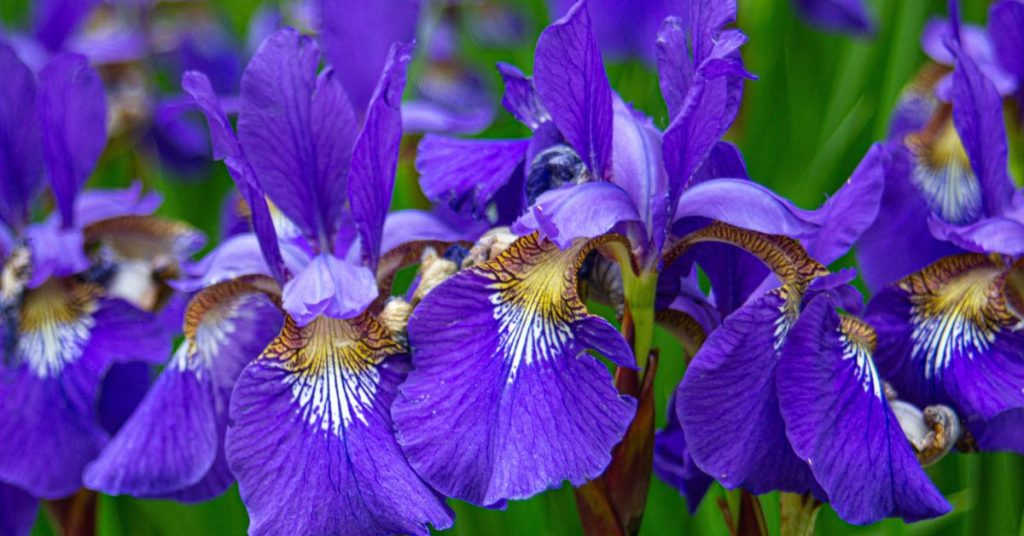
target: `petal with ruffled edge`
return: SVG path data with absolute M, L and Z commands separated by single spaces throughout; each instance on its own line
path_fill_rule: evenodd
M 539 196 L 534 205 L 511 226 L 511 230 L 519 235 L 539 231 L 543 237 L 551 240 L 561 248 L 568 248 L 577 238 L 593 238 L 606 233 L 621 222 L 640 222 L 641 218 L 628 193 L 617 185 L 604 182 L 591 182 L 578 185 L 569 185 L 545 192 Z
M 374 273 L 365 267 L 356 265 L 328 254 L 319 254 L 311 262 L 291 280 L 284 285 L 283 298 L 283 307 L 303 327 L 317 317 L 322 315 L 334 318 L 349 318 L 359 315 L 379 295 L 374 277 Z
M 606 75 L 597 43 L 592 31 L 590 18 L 585 2 L 577 2 L 566 15 L 546 28 L 538 40 L 535 52 L 534 80 L 539 97 L 563 136 L 583 159 L 594 177 L 603 178 L 610 170 L 612 147 L 612 92 Z
M 371 270 L 375 269 L 381 253 L 380 246 L 385 219 L 391 202 L 402 134 L 401 121 L 401 96 L 406 83 L 406 73 L 413 49 L 413 44 L 395 43 L 390 49 L 376 88 L 370 101 L 363 127 L 356 142 L 352 159 L 352 169 L 347 193 L 353 220 L 359 237 L 364 262 Z
M 693 515 L 714 480 L 697 467 L 686 446 L 685 437 L 675 409 L 676 407 L 675 397 L 671 396 L 667 409 L 667 422 L 665 427 L 655 434 L 653 469 L 656 475 L 666 483 L 676 488 L 685 497 L 688 511 Z
M 46 167 L 64 226 L 68 227 L 74 224 L 74 202 L 79 190 L 91 174 L 106 143 L 107 108 L 102 80 L 85 57 L 77 54 L 62 53 L 50 61 L 39 73 L 39 113 Z
M 465 140 L 434 135 L 427 135 L 420 141 L 416 158 L 416 168 L 420 175 L 419 181 L 425 196 L 432 201 L 448 203 L 454 209 L 460 211 L 468 207 L 472 213 L 480 214 L 499 189 L 510 181 L 514 173 L 521 167 L 530 140 Z
M 261 187 L 289 219 L 299 225 L 307 237 L 316 243 L 330 240 L 340 225 L 345 204 L 346 182 L 357 126 L 354 112 L 332 70 L 316 75 L 321 53 L 315 42 L 292 29 L 282 29 L 268 37 L 253 56 L 242 77 L 238 136 Z
M 670 123 L 663 138 L 662 150 L 669 181 L 669 210 L 673 209 L 680 194 L 692 181 L 695 173 L 735 118 L 742 96 L 743 78 L 755 78 L 743 68 L 738 48 L 745 42 L 745 36 L 737 30 L 720 31 L 722 27 L 735 19 L 735 2 L 692 2 L 688 22 L 689 40 L 682 20 L 676 17 L 667 17 L 658 33 L 658 64 L 660 86 L 670 113 Z
M 0 146 L 3 150 L 0 154 L 0 220 L 11 228 L 19 229 L 29 221 L 33 202 L 43 185 L 43 170 L 42 149 L 38 117 L 36 111 L 36 84 L 33 74 L 6 44 L 0 42 L 0 72 L 4 73 L 5 82 L 0 86 L 0 100 L 5 104 L 0 110 Z
M 87 487 L 112 495 L 125 494 L 141 497 L 166 497 L 190 502 L 205 500 L 222 493 L 233 480 L 226 463 L 223 438 L 227 426 L 229 397 L 237 377 L 245 365 L 259 355 L 280 329 L 282 317 L 274 303 L 280 288 L 269 278 L 256 276 L 226 282 L 205 289 L 193 298 L 186 313 L 186 338 L 137 410 L 95 461 L 86 468 L 84 480 Z
M 885 397 L 884 388 L 871 357 L 875 344 L 875 333 L 866 323 L 853 317 L 839 315 L 828 295 L 820 295 L 806 307 L 787 338 L 778 367 L 777 383 L 779 402 L 788 437 L 796 454 L 808 463 L 839 516 L 852 524 L 867 524 L 892 516 L 901 516 L 907 523 L 949 512 L 950 506 L 925 474 Z
M 0 479 L 18 486 L 39 497 L 56 498 L 67 496 L 80 487 L 82 469 L 100 450 L 107 438 L 94 413 L 99 382 L 106 368 L 113 362 L 166 356 L 169 351 L 170 338 L 154 318 L 119 300 L 100 300 L 98 287 L 66 280 L 53 280 L 27 293 L 22 304 L 17 351 L 17 366 L 0 377 Z
M 802 17 L 821 30 L 848 33 L 856 35 L 870 35 L 875 29 L 868 9 L 863 0 L 797 0 L 795 4 Z
M 230 411 L 232 422 L 226 437 L 229 465 L 239 480 L 240 492 L 251 518 L 250 532 L 257 535 L 290 532 L 305 534 L 428 534 L 427 522 L 439 530 L 451 525 L 451 514 L 439 497 L 419 479 L 403 456 L 393 434 L 389 410 L 409 363 L 387 329 L 366 313 L 350 321 L 319 317 L 304 328 L 287 319 L 283 330 L 260 357 L 244 369 L 233 392 Z
M 428 483 L 446 495 L 489 507 L 508 499 L 526 498 L 568 480 L 577 485 L 600 474 L 611 460 L 611 448 L 622 438 L 635 410 L 635 401 L 618 394 L 605 367 L 585 352 L 595 349 L 620 366 L 635 367 L 631 351 L 612 326 L 599 317 L 589 315 L 576 292 L 576 274 L 586 254 L 610 237 L 589 242 L 581 241 L 564 250 L 531 234 L 519 239 L 495 259 L 456 274 L 430 292 L 412 314 L 408 332 L 413 351 L 413 368 L 392 408 L 398 440 L 413 467 Z
M 875 296 L 868 307 L 866 318 L 877 331 L 879 343 L 875 360 L 882 375 L 891 382 L 901 397 L 921 407 L 938 403 L 950 405 L 965 419 L 990 418 L 1006 410 L 1024 406 L 1024 337 L 1019 319 L 1008 309 L 1004 292 L 1005 270 L 983 255 L 964 254 L 944 258 L 886 288 Z
M 22 490 L 10 485 L 0 482 L 0 533 L 11 536 L 26 536 L 30 533 L 35 521 L 38 509 L 38 500 Z
M 793 452 L 786 437 L 776 392 L 776 367 L 788 332 L 797 319 L 803 292 L 808 282 L 828 273 L 824 267 L 810 258 L 795 240 L 756 233 L 717 223 L 684 237 L 672 255 L 683 254 L 691 247 L 708 242 L 729 244 L 749 252 L 769 266 L 783 285 L 753 298 L 726 318 L 709 336 L 691 362 L 676 392 L 678 413 L 690 454 L 699 467 L 729 488 L 741 487 L 756 494 L 776 489 L 801 493 L 818 491 L 809 468 Z
M 514 117 L 534 131 L 544 122 L 550 120 L 550 114 L 540 102 L 532 80 L 515 67 L 506 63 L 498 62 L 497 68 L 505 84 L 505 91 L 502 98 L 502 104 Z

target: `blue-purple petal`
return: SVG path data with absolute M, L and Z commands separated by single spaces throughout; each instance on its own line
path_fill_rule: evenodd
M 18 230 L 29 221 L 33 202 L 43 185 L 43 170 L 42 149 L 38 117 L 36 111 L 36 83 L 32 72 L 5 43 L 0 43 L 0 72 L 4 73 L 4 83 L 0 85 L 0 135 L 0 220 L 12 229 Z
M 814 479 L 807 464 L 796 456 L 787 438 L 776 391 L 777 363 L 787 327 L 794 320 L 786 317 L 787 300 L 781 288 L 751 301 L 730 315 L 708 338 L 692 360 L 676 392 L 678 413 L 690 454 L 699 468 L 729 488 L 741 487 L 756 494 L 776 490 L 804 493 L 815 489 Z
M 603 178 L 610 170 L 612 147 L 612 92 L 605 72 L 597 42 L 592 32 L 591 23 L 586 4 L 580 1 L 562 18 L 546 28 L 538 40 L 535 53 L 534 80 L 540 100 L 551 115 L 553 121 L 568 142 L 584 160 L 594 177 Z
M 420 141 L 416 158 L 416 167 L 420 175 L 419 183 L 425 195 L 430 201 L 447 203 L 456 210 L 467 208 L 472 212 L 482 212 L 501 187 L 508 183 L 522 164 L 529 140 L 486 140 L 460 139 L 428 134 Z
M 591 182 L 578 185 L 569 185 L 542 193 L 533 205 L 511 226 L 512 232 L 523 235 L 537 230 L 564 250 L 578 238 L 593 238 L 608 232 L 620 223 L 640 222 L 641 218 L 629 194 L 614 184 L 603 182 Z
M 284 286 L 282 303 L 284 308 L 300 325 L 304 326 L 320 315 L 341 319 L 350 318 L 359 314 L 377 297 L 378 291 L 373 272 L 363 266 L 352 264 L 329 254 L 318 254 L 309 264 Z
M 1007 167 L 1008 151 L 1000 94 L 990 80 L 984 76 L 972 57 L 964 52 L 961 44 L 954 47 L 956 59 L 952 81 L 953 122 L 981 187 L 986 213 L 991 216 L 1000 216 L 1009 205 L 1014 189 Z
M 502 103 L 506 110 L 528 127 L 535 130 L 544 122 L 550 120 L 550 114 L 541 103 L 538 96 L 532 80 L 515 67 L 507 63 L 499 62 L 497 68 L 504 82 L 505 90 L 502 99 Z
M 99 75 L 89 64 L 85 57 L 75 54 L 63 53 L 54 57 L 39 73 L 39 113 L 46 167 L 60 214 L 66 227 L 74 224 L 74 202 L 78 192 L 94 169 L 106 143 L 107 110 L 104 89 Z
M 952 509 L 921 467 L 897 419 L 885 398 L 885 390 L 872 360 L 874 334 L 864 322 L 850 318 L 842 322 L 829 297 L 821 296 L 811 301 L 788 336 L 778 368 L 777 384 L 780 407 L 792 447 L 799 457 L 806 460 L 839 516 L 852 524 L 868 524 L 893 515 L 910 522 L 943 514 Z
M 395 43 L 390 49 L 376 88 L 370 101 L 363 127 L 356 142 L 352 161 L 347 193 L 353 220 L 359 237 L 364 263 L 375 270 L 381 252 L 380 247 L 384 223 L 391 201 L 402 133 L 401 120 L 401 97 L 406 81 L 406 70 L 412 54 L 413 44 Z
M 531 236 L 521 238 L 493 261 L 460 272 L 431 291 L 414 311 L 408 330 L 413 353 L 413 367 L 392 408 L 399 442 L 414 469 L 432 486 L 443 494 L 485 506 L 497 506 L 507 499 L 526 498 L 568 480 L 577 485 L 600 474 L 611 460 L 611 448 L 620 440 L 634 412 L 635 401 L 619 395 L 606 368 L 586 352 L 590 344 L 622 363 L 630 354 L 622 341 L 611 342 L 613 331 L 603 321 L 574 326 L 589 317 L 575 293 L 575 274 L 589 246 L 579 243 L 564 252 Z M 540 294 L 542 303 L 527 297 L 541 290 L 536 283 L 549 278 L 552 283 Z

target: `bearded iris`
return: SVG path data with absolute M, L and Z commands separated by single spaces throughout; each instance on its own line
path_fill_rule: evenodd
M 3 265 L 0 303 L 3 313 L 0 377 L 0 481 L 5 489 L 0 509 L 5 517 L 35 506 L 30 497 L 53 499 L 69 496 L 82 486 L 82 470 L 104 446 L 119 419 L 98 402 L 102 381 L 110 368 L 131 362 L 155 363 L 169 350 L 170 336 L 158 318 L 149 313 L 168 299 L 158 281 L 163 276 L 173 277 L 179 261 L 200 246 L 203 238 L 185 226 L 149 217 L 160 199 L 137 191 L 80 192 L 106 143 L 106 108 L 102 82 L 83 56 L 59 53 L 40 70 L 38 82 L 10 48 L 0 44 L 0 60 L 6 79 L 0 128 L 4 152 L 0 192 L 0 230 Z M 56 212 L 42 222 L 30 221 L 43 189 L 44 169 L 56 204 Z M 150 254 L 137 251 L 150 245 L 162 252 L 159 268 Z M 129 386 L 110 384 L 102 387 L 115 392 Z M 128 408 L 114 407 L 118 411 L 131 410 L 132 400 L 120 399 Z M 12 531 L 22 532 L 25 527 L 11 520 Z

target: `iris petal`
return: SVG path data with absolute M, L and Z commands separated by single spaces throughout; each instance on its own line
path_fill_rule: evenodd
M 238 476 L 241 495 L 250 512 L 252 534 L 379 534 L 398 533 L 427 534 L 427 522 L 440 529 L 451 525 L 451 514 L 437 496 L 419 479 L 405 460 L 393 435 L 389 408 L 407 367 L 407 359 L 400 355 L 403 350 L 384 326 L 366 314 L 350 320 L 319 318 L 302 328 L 288 318 L 282 331 L 257 360 L 247 366 L 238 380 L 231 402 L 232 423 L 227 432 L 227 449 L 230 468 Z
M 624 341 L 606 321 L 588 314 L 576 291 L 576 273 L 587 253 L 611 238 L 577 242 L 565 250 L 531 235 L 519 239 L 494 259 L 459 273 L 431 291 L 418 306 L 409 323 L 409 336 L 413 351 L 413 369 L 392 409 L 402 448 L 419 475 L 442 493 L 485 506 L 500 504 L 503 499 L 525 498 L 568 480 L 577 485 L 600 474 L 610 461 L 612 446 L 621 439 L 634 413 L 635 401 L 618 395 L 606 368 L 585 352 L 595 348 L 620 365 L 633 366 L 631 353 Z
M 88 487 L 110 494 L 127 494 L 139 497 L 161 497 L 187 501 L 206 500 L 222 493 L 234 479 L 228 469 L 223 445 L 227 421 L 229 396 L 242 367 L 258 355 L 279 330 L 282 318 L 275 304 L 279 293 L 276 283 L 264 276 L 254 276 L 217 284 L 197 293 L 186 311 L 185 332 L 186 338 L 137 410 L 99 456 L 86 470 L 84 478 Z
M 983 255 L 964 254 L 945 258 L 903 279 L 878 294 L 869 305 L 867 317 L 879 334 L 878 366 L 883 375 L 893 383 L 900 396 L 922 407 L 933 404 L 951 404 L 965 419 L 990 418 L 1003 411 L 1024 405 L 1024 355 L 1024 332 L 1020 328 L 1020 321 L 1007 307 L 1004 286 L 1005 270 Z
M 951 508 L 920 466 L 908 441 L 885 397 L 883 387 L 871 357 L 875 344 L 875 333 L 864 321 L 835 313 L 832 299 L 822 296 L 813 300 L 804 310 L 783 348 L 777 381 L 781 412 L 786 424 L 787 435 L 795 452 L 806 461 L 829 498 L 830 504 L 845 521 L 858 524 L 870 523 L 897 514 L 909 522 L 946 513 Z

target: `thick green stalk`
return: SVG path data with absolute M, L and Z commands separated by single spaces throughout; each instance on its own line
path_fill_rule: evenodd
M 635 271 L 631 253 L 624 244 L 612 244 L 611 247 L 621 272 L 626 309 L 625 313 L 632 327 L 633 333 L 633 349 L 638 364 L 643 370 L 651 350 L 654 330 L 655 310 L 654 310 L 658 276 L 658 271 L 642 269 L 638 275 Z

